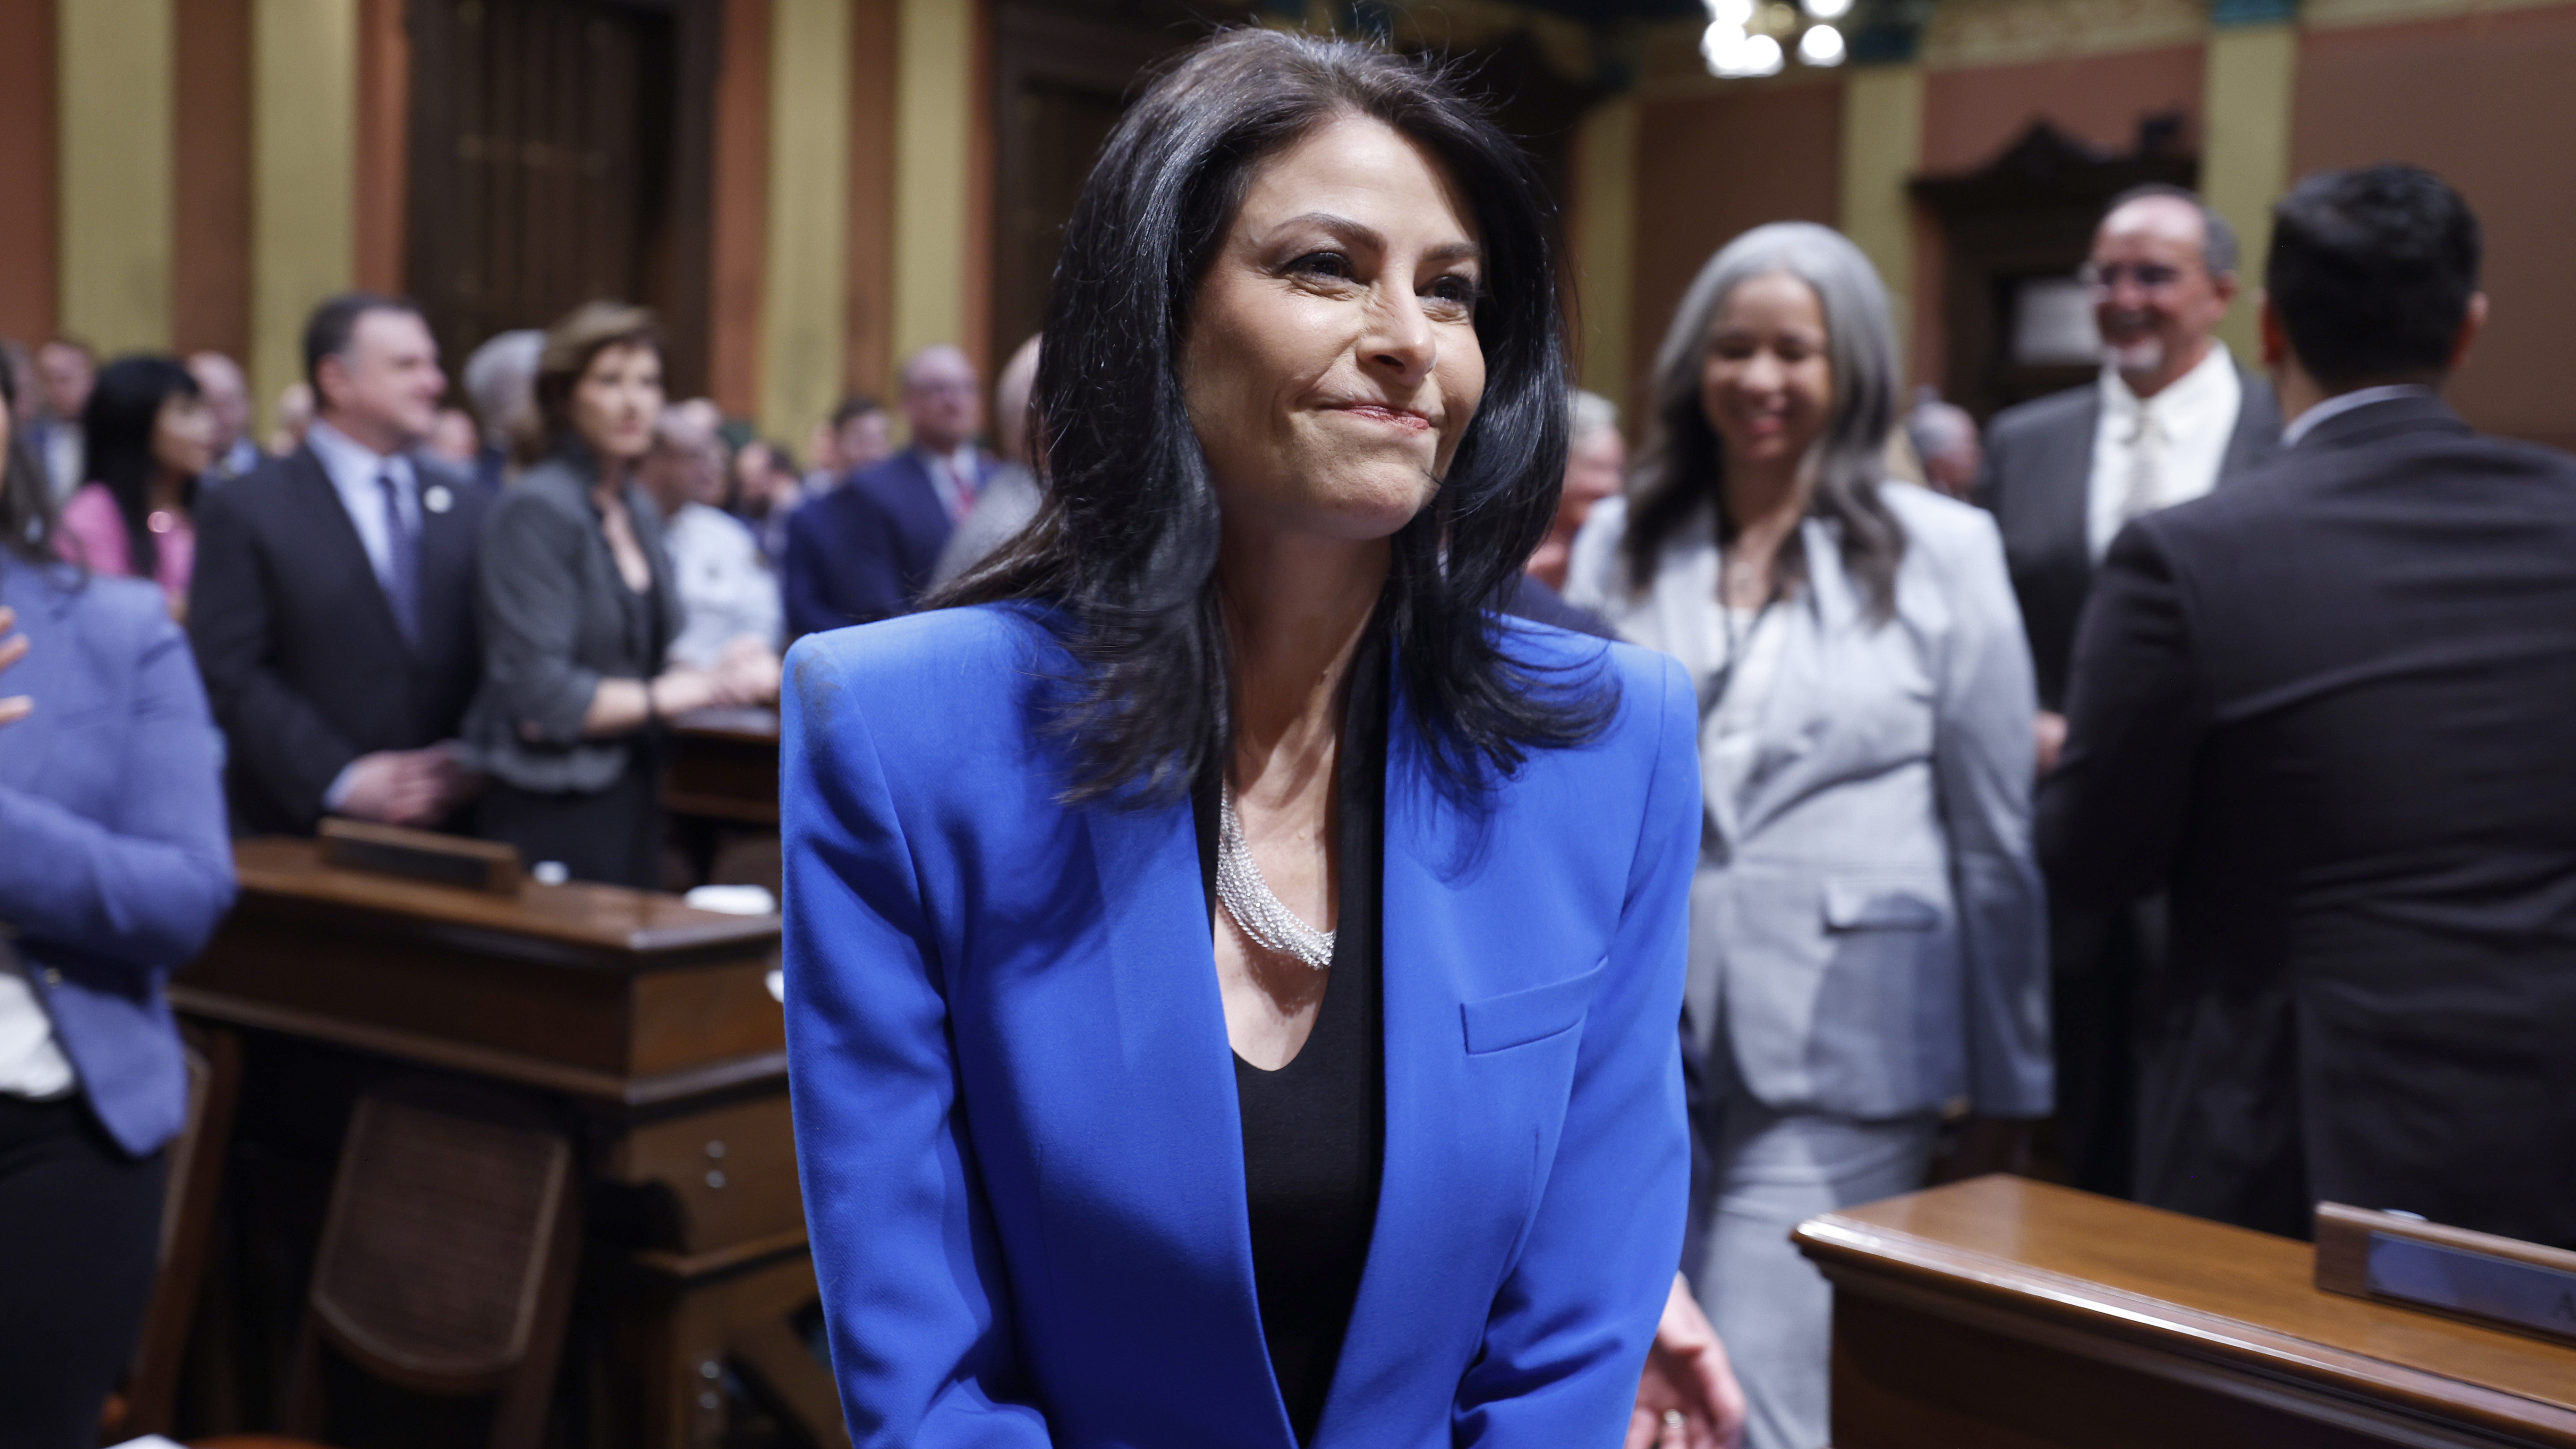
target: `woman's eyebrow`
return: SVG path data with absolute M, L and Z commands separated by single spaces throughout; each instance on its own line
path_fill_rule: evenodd
M 1363 222 L 1340 214 L 1317 211 L 1283 219 L 1272 228 L 1273 235 L 1300 227 L 1309 227 L 1333 233 L 1349 242 L 1374 251 L 1384 252 L 1390 246 L 1384 234 Z M 1424 261 L 1435 264 L 1444 264 L 1462 260 L 1481 261 L 1481 249 L 1473 242 L 1461 239 L 1440 244 L 1424 251 Z

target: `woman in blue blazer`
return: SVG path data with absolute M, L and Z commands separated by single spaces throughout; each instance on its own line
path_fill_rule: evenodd
M 789 1051 L 803 1184 L 834 1366 L 859 1446 L 1611 1446 L 1622 1439 L 1680 1244 L 1688 1168 L 1677 1045 L 1687 880 L 1700 829 L 1690 689 L 1676 667 L 1640 650 L 1496 618 L 1488 606 L 1549 526 L 1565 453 L 1563 359 L 1537 190 L 1517 149 L 1430 71 L 1362 47 L 1250 29 L 1212 39 L 1146 91 L 1107 144 L 1067 231 L 1032 410 L 1048 501 L 1032 526 L 923 614 L 806 638 L 790 656 L 783 757 Z
M 0 400 L 0 907 L 0 1441 L 30 1449 L 82 1449 L 97 1442 L 101 1405 L 127 1365 L 155 1275 L 162 1209 L 163 1146 L 184 1123 L 186 1088 L 181 1048 L 160 987 L 168 972 L 194 955 L 228 909 L 234 890 L 214 730 L 187 644 L 152 582 L 88 575 L 53 558 L 51 497 L 29 454 L 9 443 L 7 406 Z

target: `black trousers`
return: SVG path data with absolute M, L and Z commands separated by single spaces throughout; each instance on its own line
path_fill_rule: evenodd
M 79 1096 L 42 1103 L 0 1094 L 0 1441 L 14 1449 L 90 1449 L 98 1443 L 102 1405 L 129 1366 L 156 1276 L 166 1154 L 130 1157 L 109 1137 Z
M 2163 960 L 2164 916 L 2161 899 L 2100 912 L 2053 900 L 2050 905 L 2052 1016 L 2058 1126 L 2070 1186 L 2123 1199 L 2134 1196 L 2138 1104 L 2137 995 Z

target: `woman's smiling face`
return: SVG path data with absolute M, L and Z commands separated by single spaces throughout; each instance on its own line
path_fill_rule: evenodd
M 1374 119 L 1348 115 L 1325 124 L 1256 169 L 1228 231 L 1196 292 L 1182 358 L 1186 402 L 1230 527 L 1248 525 L 1358 540 L 1391 536 L 1429 503 L 1482 396 L 1486 366 L 1474 322 L 1481 277 L 1478 241 L 1466 200 L 1439 162 L 1419 144 Z

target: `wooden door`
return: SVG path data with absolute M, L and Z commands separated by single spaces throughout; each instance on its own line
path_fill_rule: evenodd
M 408 284 L 429 318 L 452 375 L 472 348 L 500 330 L 545 326 L 583 301 L 608 298 L 640 302 L 658 313 L 672 343 L 666 363 L 675 396 L 703 387 L 707 304 L 708 164 L 720 0 L 411 0 L 408 15 L 413 59 Z

